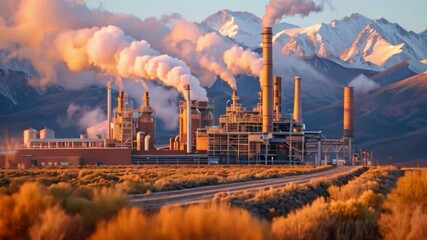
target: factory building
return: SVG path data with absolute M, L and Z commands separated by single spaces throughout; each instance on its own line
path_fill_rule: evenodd
M 213 110 L 213 103 L 206 101 L 191 100 L 190 111 L 190 115 L 188 115 L 187 109 L 187 101 L 180 101 L 179 106 L 180 111 L 179 118 L 179 135 L 170 138 L 170 142 L 169 146 L 170 150 L 186 150 L 188 144 L 187 139 L 187 135 L 190 131 L 191 145 L 191 151 L 192 153 L 195 149 L 203 151 L 206 151 L 206 143 L 207 139 L 200 134 L 198 134 L 198 129 L 204 129 L 208 127 L 213 126 L 214 121 Z M 189 127 L 187 125 L 190 119 Z
M 107 139 L 107 145 L 113 147 L 126 147 L 136 151 L 147 150 L 154 150 L 155 138 L 155 122 L 154 109 L 150 106 L 149 93 L 144 91 L 143 98 L 143 104 L 138 109 L 128 108 L 127 105 L 127 95 L 125 95 L 124 91 L 120 91 L 118 98 L 118 106 L 113 111 L 113 124 L 112 129 L 108 129 L 108 131 L 113 133 L 111 138 Z M 111 105 L 109 105 L 107 109 L 111 109 Z M 110 127 L 111 123 L 108 123 L 108 127 Z
M 179 102 L 178 135 L 170 137 L 168 149 L 155 149 L 156 137 L 155 112 L 150 105 L 149 92 L 143 93 L 142 104 L 139 108 L 128 107 L 128 96 L 120 90 L 117 100 L 117 107 L 111 111 L 111 82 L 107 87 L 107 136 L 91 139 L 84 136 L 74 139 L 57 139 L 53 130 L 46 128 L 39 131 L 29 128 L 23 132 L 23 147 L 14 154 L 8 153 L 8 166 L 16 166 L 20 164 L 44 166 L 53 165 L 115 164 L 186 163 L 257 164 L 312 164 L 319 165 L 335 163 L 360 164 L 364 161 L 354 153 L 353 91 L 351 87 L 344 87 L 343 139 L 328 139 L 323 136 L 321 131 L 306 131 L 303 121 L 301 95 L 301 77 L 294 76 L 294 112 L 289 116 L 282 116 L 282 78 L 273 75 L 272 29 L 268 27 L 263 29 L 263 70 L 260 78 L 261 88 L 257 105 L 251 109 L 247 109 L 239 102 L 238 91 L 232 91 L 231 104 L 226 109 L 225 114 L 219 116 L 218 125 L 214 124 L 213 103 L 209 101 L 200 101 L 192 99 L 190 93 L 190 85 L 185 85 L 186 95 L 184 100 Z
M 334 159 L 346 159 L 349 164 L 352 160 L 353 152 L 352 140 L 354 136 L 354 129 L 352 111 L 352 87 L 345 87 L 344 120 L 344 137 L 340 139 L 328 139 L 323 136 L 321 131 L 306 131 L 303 122 L 301 96 L 301 77 L 294 76 L 294 110 L 291 116 L 282 116 L 281 104 L 282 100 L 281 91 L 281 77 L 273 76 L 272 28 L 263 28 L 263 73 L 261 77 L 261 91 L 259 95 L 259 102 L 254 109 L 246 109 L 240 104 L 237 92 L 233 91 L 231 98 L 231 105 L 226 107 L 226 113 L 219 117 L 218 126 L 213 126 L 202 122 L 203 112 L 207 110 L 207 118 L 211 121 L 210 114 L 211 108 L 208 103 L 203 102 L 202 104 L 207 104 L 208 108 L 202 108 L 200 102 L 194 100 L 180 102 L 179 135 L 170 139 L 170 150 L 185 150 L 191 143 L 191 150 L 186 153 L 199 153 L 205 151 L 209 162 L 214 162 L 230 164 L 250 164 L 254 163 L 273 164 L 287 163 L 292 164 L 303 164 L 310 163 L 318 165 L 332 163 Z M 190 114 L 186 109 L 191 109 Z

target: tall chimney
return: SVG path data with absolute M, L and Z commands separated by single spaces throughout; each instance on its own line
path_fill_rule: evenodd
M 187 93 L 187 132 L 187 153 L 191 153 L 192 151 L 192 139 L 191 114 L 191 102 L 190 85 L 188 84 L 187 83 L 184 87 Z
M 144 92 L 143 99 L 144 106 L 148 107 L 150 105 L 149 102 L 149 92 Z
M 111 139 L 112 135 L 111 137 L 111 81 L 108 81 L 107 84 L 107 139 Z
M 118 99 L 118 109 L 117 107 L 118 112 L 119 112 L 123 111 L 124 103 L 124 91 L 122 91 L 124 90 L 120 91 Z
M 344 108 L 343 125 L 344 137 L 347 138 L 353 138 L 354 136 L 354 122 L 353 117 L 354 119 L 353 104 L 353 87 L 349 87 L 348 86 L 344 87 Z
M 237 103 L 239 99 L 237 95 L 237 91 L 235 90 L 233 90 L 231 99 L 232 101 L 233 108 L 234 107 L 238 106 L 237 105 Z
M 263 121 L 262 132 L 265 134 L 273 132 L 273 88 L 272 69 L 273 65 L 272 56 L 272 27 L 265 27 L 262 32 L 263 38 L 263 64 L 262 81 L 261 86 L 263 99 L 262 100 L 262 117 Z
M 276 120 L 278 120 L 281 116 L 281 77 L 274 76 L 274 89 L 273 87 L 274 94 L 274 115 Z
M 301 79 L 299 76 L 295 76 L 294 79 L 294 104 L 293 119 L 297 122 L 302 123 L 302 116 L 301 97 Z

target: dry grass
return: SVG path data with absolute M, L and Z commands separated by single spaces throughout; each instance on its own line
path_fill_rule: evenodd
M 89 238 L 93 240 L 124 239 L 156 239 L 226 239 L 255 239 L 253 240 L 267 239 L 269 226 L 266 222 L 257 219 L 251 216 L 247 211 L 223 205 L 195 205 L 184 208 L 177 207 L 163 208 L 157 213 L 151 214 L 143 214 L 139 208 L 124 209 L 114 218 L 108 221 L 104 221 L 98 224 L 96 232 Z
M 377 222 L 384 196 L 394 185 L 401 173 L 398 169 L 390 167 L 381 167 L 379 168 L 371 168 L 360 176 L 348 182 L 348 184 L 341 186 L 331 186 L 328 190 L 330 197 L 327 202 L 322 198 L 318 199 L 311 204 L 297 210 L 284 217 L 274 219 L 272 229 L 275 236 L 279 239 L 376 239 L 380 238 Z
M 379 223 L 382 236 L 386 239 L 427 239 L 427 170 L 421 171 L 406 171 L 404 176 L 398 180 L 397 187 L 388 195 L 384 204 L 385 212 L 381 214 Z
M 138 166 L 109 166 L 97 168 L 93 167 L 81 169 L 79 168 L 37 168 L 25 170 L 0 170 L 0 192 L 7 193 L 12 193 L 17 192 L 19 188 L 23 183 L 31 181 L 36 181 L 46 186 L 63 182 L 69 183 L 74 186 L 95 187 L 113 187 L 122 189 L 130 194 L 158 191 L 172 190 L 225 183 L 278 177 L 312 172 L 325 170 L 331 167 L 295 166 L 228 166 L 220 165 L 216 166 L 202 165 L 172 165 L 174 166 L 156 165 Z
M 359 168 L 350 173 L 342 173 L 336 174 L 327 178 L 323 178 L 317 181 L 312 181 L 308 184 L 298 185 L 290 183 L 278 188 L 270 188 L 257 191 L 233 193 L 221 193 L 216 195 L 213 200 L 217 202 L 228 202 L 235 206 L 242 207 L 259 217 L 269 219 L 279 216 L 285 216 L 290 212 L 312 202 L 319 197 L 328 197 L 328 188 L 335 183 L 340 185 L 346 183 L 351 179 L 363 173 L 368 168 Z
M 396 187 L 387 197 L 383 205 L 382 191 L 387 192 L 386 186 L 393 186 L 385 183 L 393 179 L 396 169 L 377 169 L 370 170 L 334 191 L 330 199 L 320 197 L 304 207 L 295 206 L 297 210 L 291 212 L 285 217 L 276 217 L 271 222 L 254 217 L 249 211 L 226 204 L 207 204 L 184 207 L 165 207 L 156 212 L 147 213 L 140 209 L 126 205 L 126 195 L 119 189 L 96 189 L 85 187 L 76 187 L 68 183 L 53 184 L 47 187 L 36 182 L 23 184 L 15 193 L 9 194 L 0 193 L 0 239 L 165 239 L 379 239 L 378 223 L 384 239 L 426 239 L 427 209 L 427 171 L 419 172 L 406 172 L 405 176 L 399 179 Z M 256 193 L 251 192 L 241 193 L 242 197 L 249 194 L 254 201 L 282 204 L 284 196 L 276 194 L 276 189 L 267 189 L 262 192 Z M 292 192 L 299 191 L 298 185 L 289 185 L 282 190 Z M 359 191 L 354 185 L 364 185 L 364 191 Z M 350 188 L 355 190 L 353 197 L 347 196 Z M 316 182 L 316 187 L 322 187 L 325 181 Z M 291 198 L 301 198 L 297 195 L 286 195 Z M 381 213 L 381 205 L 386 210 Z M 330 179 L 326 181 L 337 182 Z M 339 182 L 345 182 L 342 178 Z
M 286 218 L 280 217 L 273 219 L 272 226 L 272 233 L 276 239 L 316 239 L 320 240 L 325 239 L 330 239 L 330 228 L 334 222 L 328 209 L 328 205 L 323 198 L 319 198 L 309 205 L 295 212 L 290 213 Z
M 97 222 L 101 220 L 110 218 L 116 214 L 118 210 L 126 206 L 126 196 L 120 191 L 109 189 L 74 189 L 66 184 L 55 185 L 48 188 L 37 183 L 24 183 L 20 188 L 19 191 L 11 195 L 0 194 L 0 239 L 81 239 L 93 232 Z

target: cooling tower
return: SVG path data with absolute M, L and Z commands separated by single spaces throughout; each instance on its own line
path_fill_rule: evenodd
M 263 95 L 262 104 L 262 132 L 265 134 L 273 132 L 273 88 L 272 69 L 273 65 L 272 58 L 272 27 L 265 27 L 262 32 L 263 38 L 262 46 L 263 48 L 263 69 L 261 83 L 262 97 Z
M 353 138 L 354 136 L 354 122 L 353 117 L 354 119 L 353 104 L 353 87 L 349 87 L 348 86 L 344 87 L 344 108 L 343 125 L 344 137 L 347 138 Z
M 276 120 L 278 120 L 281 116 L 281 77 L 274 76 L 274 98 L 273 104 L 274 108 L 274 115 Z
M 302 123 L 302 116 L 301 97 L 301 79 L 299 76 L 295 76 L 294 79 L 294 104 L 293 119 L 297 122 Z

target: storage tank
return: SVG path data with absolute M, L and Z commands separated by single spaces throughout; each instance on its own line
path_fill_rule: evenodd
M 145 133 L 140 131 L 138 132 L 137 133 L 136 137 L 137 151 L 141 151 L 142 149 L 142 142 L 143 136 Z
M 211 126 L 215 125 L 214 124 L 213 108 L 213 106 L 207 101 L 199 101 L 198 104 L 198 108 L 201 114 L 201 126 L 199 127 L 203 128 Z
M 30 147 L 30 145 L 29 145 L 32 139 L 37 139 L 37 135 L 38 131 L 30 127 L 30 128 L 27 129 L 23 131 L 23 142 L 26 147 Z
M 55 138 L 55 134 L 54 130 L 50 129 L 45 127 L 45 128 L 39 131 L 40 140 L 41 139 L 53 139 Z
M 151 136 L 150 135 L 146 135 L 144 141 L 145 145 L 144 143 L 144 150 L 146 151 L 150 150 L 150 140 Z

